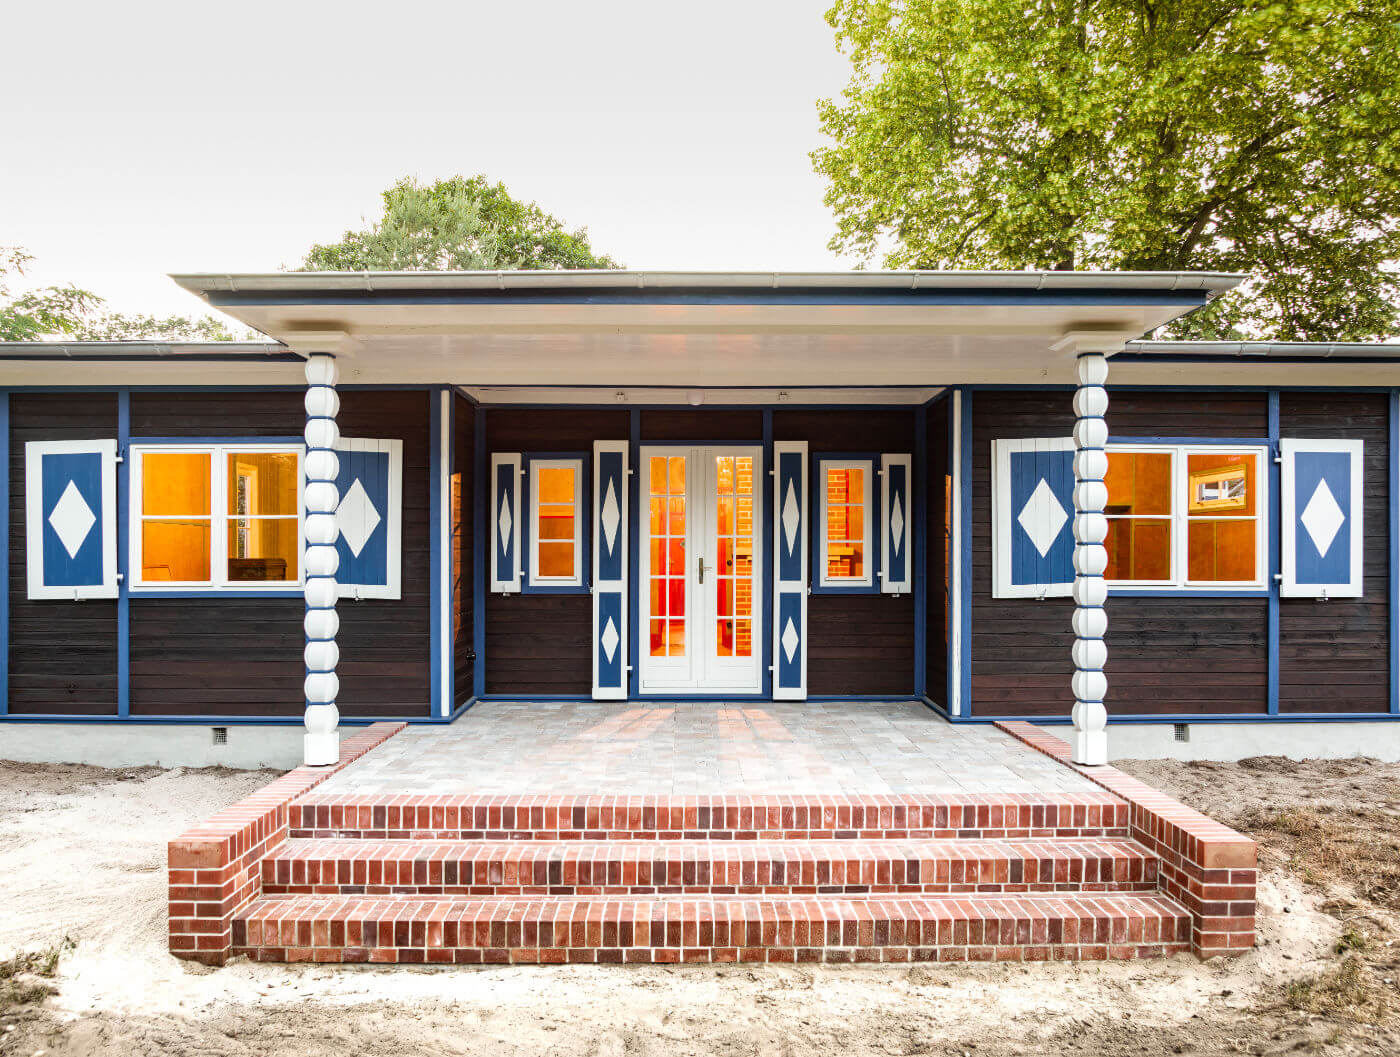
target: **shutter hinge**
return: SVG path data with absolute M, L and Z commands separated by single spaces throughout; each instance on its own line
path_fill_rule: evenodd
M 1272 575 L 1275 582 L 1283 582 L 1283 573 L 1276 573 Z

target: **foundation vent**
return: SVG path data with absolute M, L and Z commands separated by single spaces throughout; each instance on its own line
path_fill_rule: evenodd
M 214 727 L 212 730 L 212 741 L 214 745 L 223 745 L 227 744 L 228 736 L 228 727 Z
M 1189 726 L 1184 723 L 1177 723 L 1173 725 L 1174 735 L 1174 740 L 1179 743 L 1185 743 L 1189 742 Z

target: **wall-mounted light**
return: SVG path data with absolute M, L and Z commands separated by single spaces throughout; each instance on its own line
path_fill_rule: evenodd
M 623 403 L 627 401 L 627 395 L 625 391 L 619 390 L 615 394 L 616 402 Z
M 777 398 L 779 402 L 787 402 L 789 398 L 789 393 L 786 391 L 781 391 L 777 394 Z
M 690 390 L 687 394 L 687 400 L 690 405 L 696 407 L 700 406 L 704 403 L 705 396 L 704 392 L 700 390 Z

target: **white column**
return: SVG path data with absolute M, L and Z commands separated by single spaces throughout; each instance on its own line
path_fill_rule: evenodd
M 305 491 L 305 617 L 305 709 L 304 764 L 321 767 L 339 762 L 337 648 L 338 553 L 336 549 L 339 463 L 335 448 L 340 441 L 336 418 L 340 406 L 337 391 L 338 369 L 333 355 L 315 352 L 306 360 Z
M 1071 683 L 1074 696 L 1072 758 L 1078 764 L 1102 765 L 1108 762 L 1105 699 L 1107 683 L 1104 671 L 1106 660 L 1106 580 L 1107 553 L 1104 543 L 1108 529 L 1105 515 L 1108 428 L 1104 417 L 1109 403 L 1105 386 L 1108 370 L 1104 351 L 1080 351 L 1077 361 L 1078 386 L 1074 398 L 1075 415 L 1074 562 L 1075 571 L 1073 628 L 1076 638 L 1071 652 L 1075 668 Z

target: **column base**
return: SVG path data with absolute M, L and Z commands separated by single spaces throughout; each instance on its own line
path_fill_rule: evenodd
M 1086 731 L 1074 730 L 1071 739 L 1071 759 L 1076 764 L 1090 766 L 1099 766 L 1108 764 L 1107 731 Z
M 340 758 L 340 750 L 338 730 L 334 729 L 326 732 L 307 732 L 304 736 L 304 766 L 330 766 L 338 763 Z

